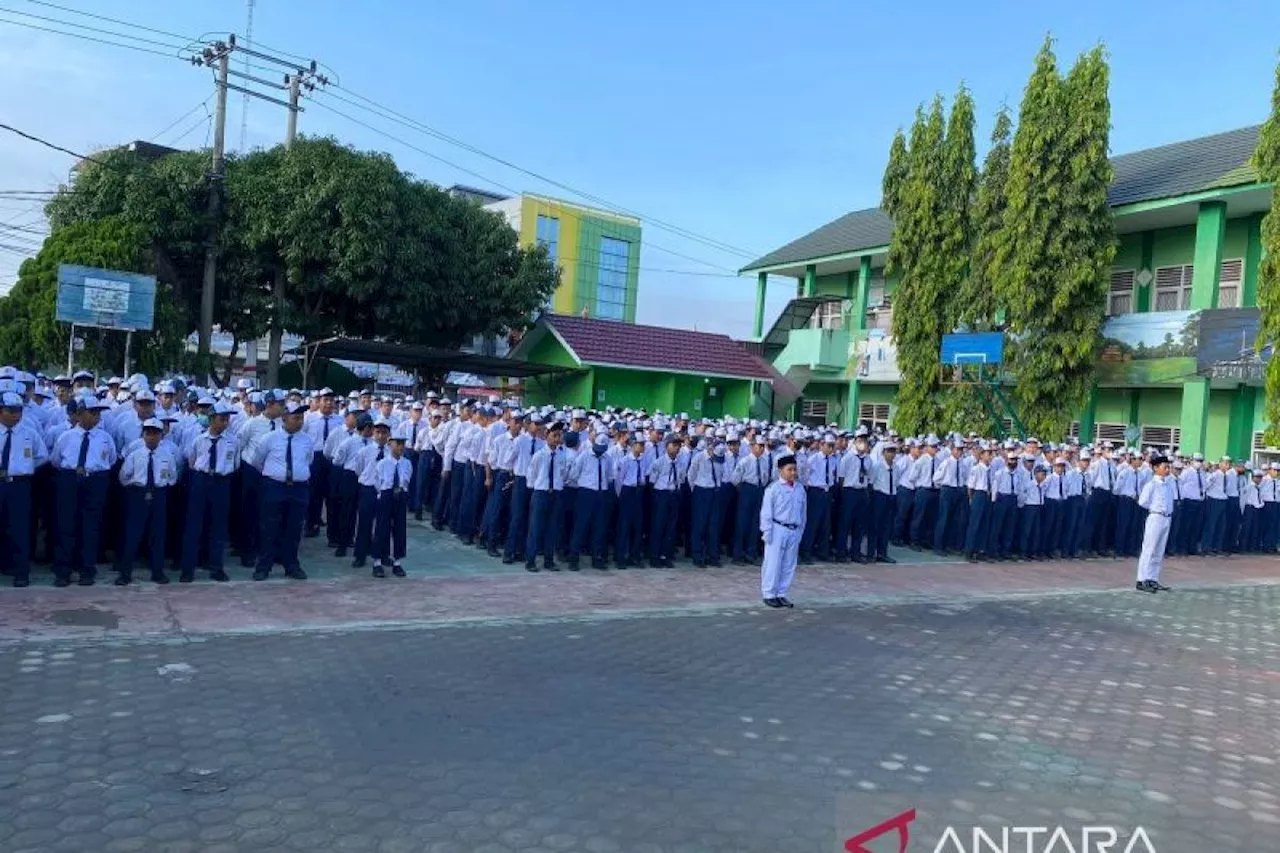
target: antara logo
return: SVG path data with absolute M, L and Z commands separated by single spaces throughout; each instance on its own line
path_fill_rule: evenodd
M 963 829 L 947 826 L 931 853 L 1158 853 L 1145 828 L 1140 826 L 1126 833 L 1112 826 L 1085 826 L 1075 830 L 1060 826 L 1012 826 L 993 829 L 978 827 Z M 910 843 L 910 824 L 918 817 L 914 807 L 850 838 L 844 844 L 845 853 L 876 853 L 865 845 L 894 831 L 896 837 L 898 853 L 907 853 Z

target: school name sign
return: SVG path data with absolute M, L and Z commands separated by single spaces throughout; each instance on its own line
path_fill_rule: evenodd
M 55 316 L 56 320 L 74 325 L 131 331 L 149 331 L 153 329 L 156 288 L 156 280 L 154 276 L 76 265 L 64 264 L 59 266 Z

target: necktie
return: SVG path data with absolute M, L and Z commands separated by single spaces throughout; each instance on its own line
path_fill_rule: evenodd
M 954 485 L 957 489 L 960 485 L 959 470 L 959 460 L 953 460 L 954 481 Z
M 936 471 L 936 456 L 930 456 L 930 477 L 929 481 L 926 485 L 927 488 L 933 488 L 934 478 Z
M 891 463 L 888 467 L 889 491 L 889 495 L 892 496 L 896 495 L 894 480 L 894 467 Z
M 90 436 L 88 432 L 84 432 L 78 454 L 77 465 L 78 472 L 84 473 L 90 447 Z
M 155 484 L 154 459 L 154 450 L 149 452 L 147 467 L 146 487 L 150 489 L 154 488 Z
M 1203 472 L 1197 469 L 1197 477 L 1198 485 L 1201 497 L 1204 497 Z
M 831 465 L 833 458 L 832 456 L 827 456 L 824 463 L 825 471 L 825 481 L 824 485 L 828 488 L 832 485 L 833 477 L 832 479 Z
M 416 435 L 418 427 L 418 423 L 414 422 L 412 426 L 411 435 L 411 446 L 416 447 Z
M 550 491 L 555 491 L 555 468 L 556 456 L 555 451 L 551 451 L 549 458 L 549 487 Z
M 763 464 L 763 460 L 761 457 L 757 457 L 757 463 L 758 485 L 763 486 L 765 483 L 765 477 Z
M 993 474 L 992 470 L 988 467 L 986 474 L 987 483 L 988 489 L 987 489 L 989 496 L 993 491 Z
M 269 422 L 271 431 L 275 431 L 277 425 L 275 420 L 270 420 Z
M 859 464 L 859 486 L 865 485 L 866 481 L 866 458 L 862 456 L 858 456 Z
M 330 421 L 328 416 L 322 416 L 323 424 L 323 441 L 327 442 L 330 430 Z
M 603 476 L 602 456 L 597 456 L 597 488 L 602 491 L 605 489 L 605 482 Z
M 1059 477 L 1058 481 L 1059 491 L 1059 496 L 1060 500 L 1064 498 L 1064 488 L 1063 477 Z
M 393 481 L 392 486 L 393 492 L 398 493 L 400 489 L 399 465 L 398 460 L 393 471 Z
M 676 464 L 674 460 L 672 460 L 670 466 L 670 475 L 669 482 L 673 491 L 674 491 L 677 485 L 676 477 L 677 478 Z
M 717 466 L 713 458 L 710 465 L 713 482 L 713 486 L 718 488 L 719 483 L 718 476 Z
M 1108 460 L 1104 462 L 1104 468 L 1106 472 L 1106 481 L 1103 487 L 1109 490 L 1112 485 L 1112 471 L 1110 461 Z
M 217 447 L 220 437 L 212 437 L 211 440 L 208 461 L 208 473 L 213 474 L 217 474 Z
M 379 447 L 378 453 L 375 461 L 381 461 L 384 457 L 385 449 L 385 445 Z
M 292 485 L 293 479 L 293 470 L 292 447 L 293 433 L 287 436 L 286 447 L 285 472 L 285 482 Z
M 641 459 L 637 457 L 635 460 L 636 465 L 635 484 L 638 488 L 641 482 Z
M 3 448 L 0 452 L 0 476 L 7 476 L 11 455 L 12 434 L 12 429 L 6 429 L 6 433 Z

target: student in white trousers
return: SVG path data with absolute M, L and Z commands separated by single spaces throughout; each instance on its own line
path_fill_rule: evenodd
M 1157 456 L 1150 459 L 1154 476 L 1143 487 L 1138 500 L 1139 505 L 1147 511 L 1143 540 L 1137 568 L 1136 591 L 1151 593 L 1170 590 L 1159 581 L 1174 508 L 1174 495 L 1172 483 L 1167 476 L 1169 472 L 1169 462 L 1166 457 Z
M 799 546 L 805 525 L 807 502 L 805 489 L 797 481 L 797 467 L 795 455 L 787 455 L 780 458 L 777 463 L 779 478 L 767 487 L 763 496 L 760 514 L 760 527 L 765 545 L 761 576 L 761 587 L 764 604 L 772 608 L 790 608 L 794 606 L 786 597 L 795 574 Z

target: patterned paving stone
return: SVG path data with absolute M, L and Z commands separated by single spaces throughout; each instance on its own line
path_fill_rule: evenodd
M 0 812 L 0 845 L 6 850 L 184 850 L 695 851 L 836 850 L 842 807 L 869 809 L 882 803 L 996 803 L 1043 820 L 1144 822 L 1165 833 L 1160 852 L 1280 849 L 1280 641 L 1273 632 L 1280 587 L 1248 585 L 1146 596 L 1123 592 L 822 607 L 786 612 L 734 608 L 700 615 L 565 622 L 538 620 L 420 629 L 210 636 L 174 645 L 159 637 L 115 645 L 62 639 L 0 648 L 0 779 L 7 808 Z M 69 665 L 31 667 L 36 656 Z

